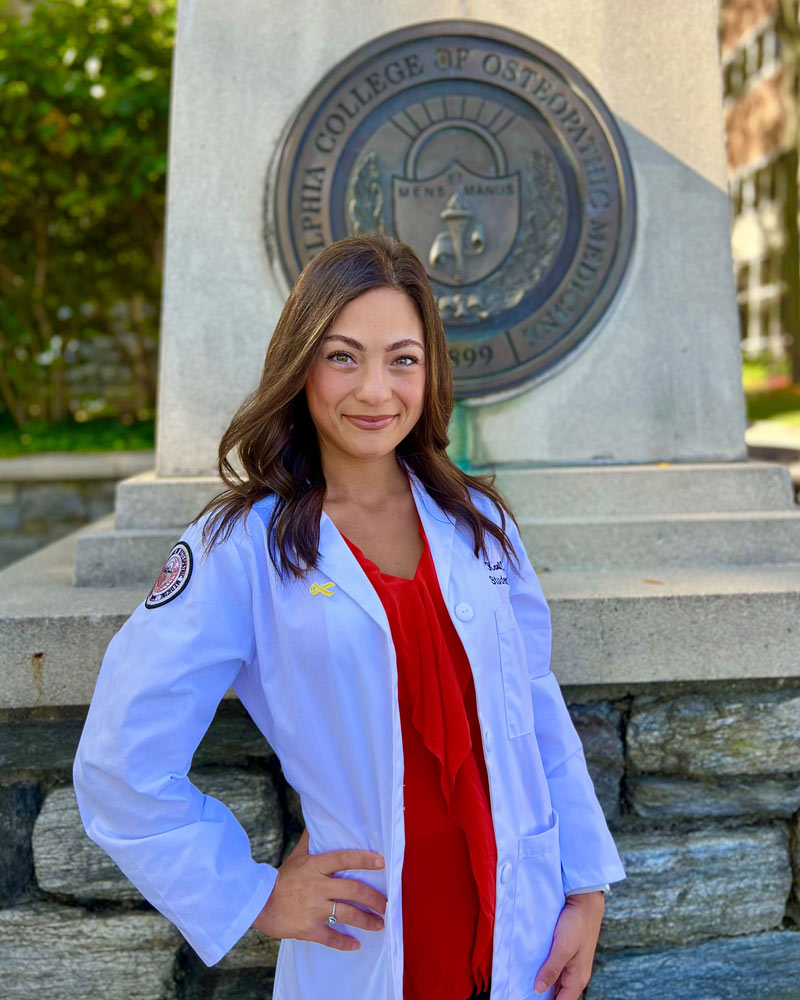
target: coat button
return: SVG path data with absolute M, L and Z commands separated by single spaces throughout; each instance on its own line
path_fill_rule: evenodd
M 505 862 L 501 869 L 500 877 L 501 883 L 505 884 L 509 879 L 511 875 L 512 871 L 512 866 L 511 862 Z
M 484 745 L 487 752 L 491 750 L 492 746 L 492 735 L 491 730 L 488 729 L 484 731 Z
M 455 613 L 459 620 L 464 621 L 468 621 L 472 619 L 474 614 L 472 606 L 469 603 L 461 602 L 455 606 Z

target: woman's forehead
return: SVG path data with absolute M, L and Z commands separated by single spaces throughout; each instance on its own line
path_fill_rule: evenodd
M 334 321 L 334 325 L 342 318 L 348 316 L 367 316 L 374 313 L 405 315 L 411 314 L 418 316 L 416 303 L 408 292 L 394 287 L 378 286 L 361 293 L 344 305 Z

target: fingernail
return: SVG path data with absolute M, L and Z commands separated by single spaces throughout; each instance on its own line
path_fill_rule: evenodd
M 545 992 L 548 988 L 546 983 L 540 980 L 536 982 L 535 987 L 535 991 L 540 994 Z
M 354 941 L 350 943 L 349 948 L 351 950 L 358 950 L 360 947 L 360 943 L 356 941 Z
M 376 868 L 383 868 L 385 863 L 383 859 L 381 858 L 377 858 L 374 863 Z

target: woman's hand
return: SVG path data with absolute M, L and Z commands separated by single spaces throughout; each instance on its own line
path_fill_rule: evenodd
M 543 993 L 555 983 L 554 1000 L 577 1000 L 590 980 L 594 955 L 605 908 L 605 898 L 602 890 L 568 895 L 556 925 L 549 955 L 536 976 L 535 987 L 537 993 Z
M 353 904 L 358 903 L 384 914 L 387 902 L 385 896 L 364 882 L 350 878 L 334 878 L 333 872 L 346 869 L 374 869 L 385 866 L 382 856 L 368 850 L 344 849 L 310 855 L 308 851 L 309 834 L 305 828 L 296 846 L 278 869 L 278 878 L 265 904 L 252 926 L 265 935 L 275 938 L 293 938 L 317 942 L 341 950 L 358 950 L 362 945 L 353 937 L 333 929 L 341 923 L 377 932 L 385 926 L 382 918 Z M 337 925 L 326 924 L 335 899 Z

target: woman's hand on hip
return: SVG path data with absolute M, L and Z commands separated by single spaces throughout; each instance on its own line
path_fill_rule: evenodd
M 543 993 L 555 983 L 554 1000 L 577 1000 L 591 978 L 594 955 L 605 908 L 605 898 L 602 890 L 568 895 L 556 925 L 549 955 L 536 975 L 535 988 L 537 993 Z
M 308 853 L 309 834 L 305 828 L 297 844 L 278 869 L 278 878 L 264 906 L 252 926 L 265 935 L 275 938 L 293 938 L 317 942 L 341 950 L 356 950 L 362 946 L 353 936 L 340 932 L 326 922 L 332 911 L 333 900 L 337 901 L 336 914 L 337 925 L 345 924 L 376 932 L 384 927 L 383 919 L 374 913 L 361 909 L 357 903 L 383 914 L 386 908 L 386 896 L 367 884 L 354 878 L 335 878 L 333 873 L 341 870 L 372 869 L 384 867 L 383 856 L 371 851 L 356 849 L 342 849 L 312 855 Z

